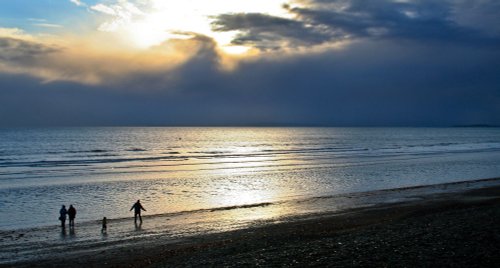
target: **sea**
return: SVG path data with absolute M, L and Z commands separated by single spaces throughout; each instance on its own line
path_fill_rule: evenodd
M 139 199 L 146 210 L 143 214 L 146 222 L 160 219 L 165 224 L 175 225 L 172 219 L 177 217 L 181 223 L 191 222 L 194 229 L 202 227 L 205 218 L 214 218 L 211 223 L 217 231 L 223 229 L 222 222 L 278 219 L 298 213 L 314 213 L 333 208 L 310 201 L 376 191 L 500 177 L 500 128 L 284 128 L 244 127 L 240 128 L 218 127 L 95 127 L 87 128 L 0 128 L 0 229 L 4 231 L 28 228 L 57 228 L 60 207 L 72 204 L 77 210 L 77 224 L 97 226 L 100 219 L 106 217 L 112 222 L 129 221 L 133 215 L 129 208 Z M 344 202 L 342 207 L 348 207 L 349 203 Z

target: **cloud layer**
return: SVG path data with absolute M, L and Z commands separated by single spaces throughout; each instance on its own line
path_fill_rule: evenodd
M 238 31 L 233 44 L 252 46 L 260 52 L 248 57 L 230 58 L 222 52 L 216 40 L 209 36 L 191 33 L 191 38 L 172 40 L 146 50 L 136 51 L 96 47 L 76 41 L 60 43 L 55 40 L 26 35 L 19 31 L 4 29 L 0 42 L 0 118 L 0 125 L 311 125 L 372 126 L 376 125 L 419 126 L 441 126 L 484 123 L 500 125 L 500 61 L 499 20 L 496 15 L 500 9 L 496 1 L 356 1 L 303 0 L 290 2 L 283 7 L 290 13 L 287 18 L 261 13 L 227 13 L 213 18 L 213 29 L 221 32 Z M 234 69 L 221 68 L 228 61 L 234 62 Z
M 128 83 L 136 78 L 141 81 L 146 77 L 156 76 L 165 77 L 168 72 L 172 71 L 191 57 L 195 56 L 207 43 L 205 38 L 196 36 L 187 40 L 173 40 L 145 51 L 132 51 L 125 49 L 95 48 L 92 44 L 84 43 L 79 39 L 62 45 L 46 40 L 40 40 L 36 38 L 19 33 L 11 37 L 0 37 L 0 71 L 13 74 L 25 74 L 40 78 L 42 82 L 70 81 L 83 84 L 99 86 L 114 86 L 119 87 Z
M 213 24 L 213 28 L 217 31 L 237 31 L 241 32 L 232 43 L 252 45 L 262 49 L 319 45 L 329 42 L 363 39 L 397 39 L 427 42 L 431 41 L 452 42 L 462 42 L 498 44 L 499 40 L 498 29 L 499 19 L 489 15 L 491 29 L 478 22 L 478 13 L 488 10 L 487 14 L 491 14 L 491 10 L 484 6 L 490 7 L 498 11 L 500 7 L 495 1 L 482 1 L 480 6 L 473 12 L 467 11 L 470 4 L 478 1 L 397 1 L 389 0 L 373 1 L 351 0 L 330 1 L 318 0 L 296 1 L 297 6 L 289 5 L 284 6 L 294 17 L 289 19 L 259 14 L 238 13 L 234 14 L 224 14 L 217 17 Z

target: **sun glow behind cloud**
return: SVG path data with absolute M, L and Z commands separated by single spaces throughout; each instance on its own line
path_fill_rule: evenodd
M 126 1 L 120 1 L 116 4 L 110 5 L 98 4 L 90 8 L 108 18 L 98 28 L 103 31 L 116 33 L 129 40 L 130 44 L 138 48 L 148 48 L 162 43 L 171 39 L 187 39 L 196 34 L 205 35 L 214 39 L 219 47 L 227 53 L 243 53 L 251 48 L 231 44 L 232 39 L 240 32 L 236 31 L 218 32 L 214 31 L 211 26 L 214 17 L 221 14 L 242 13 L 259 13 L 282 17 L 291 16 L 283 6 L 283 0 L 262 0 L 240 1 L 216 0 L 186 0 L 182 1 L 172 0 L 149 0 L 146 5 L 138 6 Z
M 281 61 L 333 52 L 339 57 L 360 45 L 378 43 L 395 44 L 411 41 L 415 44 L 426 44 L 430 41 L 484 45 L 498 43 L 499 33 L 494 0 L 489 4 L 478 4 L 480 8 L 470 11 L 467 5 L 449 2 L 432 5 L 411 1 L 381 0 L 372 5 L 359 5 L 359 1 L 289 0 L 78 0 L 56 1 L 39 0 L 31 12 L 19 14 L 16 20 L 3 20 L 6 25 L 0 25 L 0 73 L 28 74 L 40 78 L 45 82 L 60 81 L 70 81 L 95 85 L 128 85 L 128 79 L 140 77 L 138 84 L 148 88 L 183 88 L 178 82 L 181 73 L 191 71 L 201 74 L 210 73 L 225 75 L 246 65 L 261 61 Z M 1 13 L 6 19 L 23 6 L 19 1 L 14 1 L 3 6 Z M 43 17 L 36 11 L 41 8 L 58 10 Z M 171 82 L 172 86 L 166 86 L 165 80 Z

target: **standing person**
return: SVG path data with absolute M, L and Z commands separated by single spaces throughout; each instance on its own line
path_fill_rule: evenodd
M 65 205 L 62 205 L 62 208 L 60 210 L 60 215 L 59 219 L 61 222 L 61 226 L 64 230 L 65 226 L 66 216 L 68 212 L 67 211 Z
M 137 216 L 139 217 L 140 223 L 142 223 L 141 210 L 147 211 L 143 208 L 143 207 L 140 202 L 140 200 L 136 200 L 138 201 L 131 207 L 130 211 L 134 210 L 134 222 L 137 223 Z
M 107 218 L 105 217 L 103 217 L 102 222 L 102 226 L 101 233 L 105 234 L 106 232 L 107 234 Z
M 70 228 L 73 227 L 74 227 L 74 220 L 76 216 L 77 211 L 76 210 L 73 206 L 74 205 L 70 205 L 69 209 L 68 209 L 67 213 L 69 217 L 69 224 Z

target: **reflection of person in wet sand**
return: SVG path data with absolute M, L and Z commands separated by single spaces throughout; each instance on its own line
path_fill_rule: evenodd
M 134 210 L 134 222 L 137 223 L 137 217 L 139 217 L 140 223 L 142 223 L 141 210 L 147 211 L 144 209 L 140 202 L 140 200 L 136 200 L 138 201 L 131 207 L 130 211 Z

